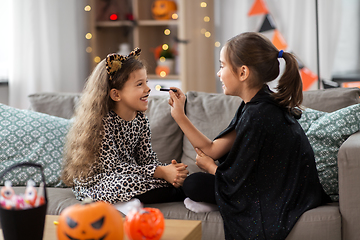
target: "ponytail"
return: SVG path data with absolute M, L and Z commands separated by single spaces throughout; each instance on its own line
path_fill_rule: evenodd
M 290 53 L 279 51 L 268 38 L 264 37 L 262 34 L 254 32 L 246 32 L 232 38 L 225 44 L 226 52 L 226 56 L 228 61 L 232 67 L 232 71 L 237 75 L 237 69 L 243 65 L 248 66 L 255 76 L 249 84 L 250 88 L 259 88 L 265 84 L 274 80 L 279 76 L 279 63 L 278 58 L 284 58 L 286 65 L 286 69 L 280 80 L 277 88 L 278 92 L 273 93 L 274 98 L 283 106 L 292 111 L 296 108 L 300 108 L 303 99 L 302 92 L 302 83 L 298 68 L 297 62 L 294 56 Z
M 302 82 L 298 68 L 297 62 L 295 58 L 291 53 L 283 52 L 282 55 L 286 63 L 285 71 L 281 77 L 278 84 L 277 88 L 277 92 L 272 95 L 279 101 L 279 103 L 283 106 L 290 108 L 291 110 L 297 107 L 300 108 L 303 99 L 302 88 Z

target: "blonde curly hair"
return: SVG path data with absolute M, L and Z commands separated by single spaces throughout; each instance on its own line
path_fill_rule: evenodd
M 86 83 L 79 103 L 75 111 L 75 119 L 68 132 L 64 148 L 64 160 L 61 179 L 68 186 L 74 186 L 73 179 L 83 180 L 94 175 L 93 168 L 98 161 L 103 129 L 102 120 L 109 111 L 113 109 L 115 103 L 110 97 L 110 90 L 114 88 L 118 90 L 122 89 L 129 76 L 133 71 L 145 68 L 142 62 L 136 58 L 132 57 L 122 63 L 122 67 L 113 75 L 111 81 L 106 68 L 106 59 L 102 60 L 95 68 L 89 77 Z

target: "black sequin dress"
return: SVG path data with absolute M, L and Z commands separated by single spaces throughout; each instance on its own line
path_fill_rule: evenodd
M 330 200 L 320 184 L 315 163 L 313 151 L 307 137 L 295 118 L 284 108 L 280 107 L 272 97 L 267 86 L 263 87 L 249 103 L 242 103 L 230 124 L 217 138 L 235 129 L 237 135 L 233 146 L 229 152 L 219 160 L 219 165 L 215 177 L 216 201 L 224 221 L 224 226 L 226 239 L 285 239 L 296 222 L 305 211 L 316 207 Z

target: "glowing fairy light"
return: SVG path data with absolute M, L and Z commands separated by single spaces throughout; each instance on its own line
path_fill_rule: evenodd
M 91 53 L 92 52 L 92 48 L 91 47 L 87 47 L 86 50 L 87 53 Z
M 178 14 L 174 13 L 172 15 L 172 19 L 174 20 L 178 19 Z
M 99 63 L 101 60 L 102 59 L 98 56 L 97 55 L 94 59 L 95 64 L 96 63 Z
M 200 6 L 203 8 L 207 7 L 207 3 L 206 2 L 202 2 L 201 1 Z
M 162 87 L 162 86 L 158 84 L 158 85 L 155 86 L 155 90 L 160 91 L 160 90 Z
M 218 41 L 216 42 L 215 43 L 215 47 L 220 47 L 221 45 L 222 44 Z
M 168 44 L 163 44 L 162 47 L 162 49 L 166 51 L 166 49 L 167 51 L 169 47 Z
M 91 11 L 91 7 L 92 6 L 88 5 L 84 7 L 84 10 L 88 12 Z
M 204 22 L 209 22 L 210 21 L 210 17 L 206 16 L 204 18 Z
M 170 33 L 171 33 L 169 29 L 165 29 L 164 32 L 165 35 L 170 35 Z
M 166 60 L 167 59 L 163 56 L 159 58 L 160 63 L 161 62 L 165 62 Z
M 209 38 L 211 35 L 212 34 L 208 31 L 206 32 L 205 33 L 205 37 Z
M 92 34 L 91 33 L 87 33 L 85 36 L 86 39 L 91 39 L 92 38 Z
M 168 74 L 164 71 L 161 71 L 160 74 L 161 77 L 164 77 Z
M 205 34 L 207 32 L 205 28 L 202 28 L 200 32 L 202 33 L 200 34 Z

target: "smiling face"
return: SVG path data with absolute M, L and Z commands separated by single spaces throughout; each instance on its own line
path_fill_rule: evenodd
M 228 61 L 226 57 L 226 49 L 227 48 L 223 47 L 220 53 L 220 69 L 217 73 L 217 75 L 220 79 L 223 85 L 222 86 L 224 94 L 229 95 L 239 95 L 236 93 L 239 86 L 240 81 L 236 74 L 232 71 L 232 67 Z
M 125 120 L 132 120 L 136 115 L 138 111 L 143 112 L 147 110 L 148 106 L 148 100 L 150 89 L 147 84 L 148 80 L 147 79 L 147 75 L 146 70 L 147 69 L 143 68 L 138 70 L 133 71 L 129 76 L 129 78 L 126 82 L 121 90 L 112 89 L 111 98 L 116 102 L 114 111 L 122 118 Z M 112 92 L 114 95 L 113 97 Z

